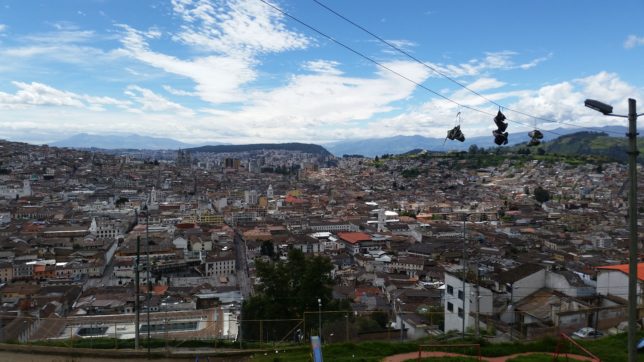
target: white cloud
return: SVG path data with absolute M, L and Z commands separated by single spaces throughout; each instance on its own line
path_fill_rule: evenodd
M 95 111 L 100 111 L 105 110 L 104 106 L 114 106 L 125 107 L 128 103 L 108 97 L 97 97 L 60 90 L 50 86 L 37 82 L 27 83 L 15 81 L 11 83 L 18 89 L 15 94 L 0 92 L 0 108 L 7 109 L 17 109 L 35 106 L 62 106 L 80 108 Z
M 485 57 L 481 59 L 476 58 L 464 63 L 458 64 L 454 64 L 426 63 L 442 73 L 452 77 L 477 76 L 489 70 L 504 70 L 521 69 L 526 70 L 532 68 L 545 61 L 551 58 L 552 54 L 546 56 L 533 59 L 525 63 L 516 63 L 513 58 L 519 54 L 513 51 L 501 51 L 499 52 L 486 52 Z M 433 76 L 439 76 L 435 74 Z
M 311 72 L 323 74 L 336 75 L 340 75 L 344 73 L 338 69 L 339 63 L 335 61 L 321 60 L 315 60 L 313 61 L 308 61 L 303 64 L 303 68 Z
M 173 10 L 184 22 L 178 33 L 174 34 L 173 39 L 206 54 L 190 59 L 183 59 L 151 50 L 147 38 L 158 38 L 161 34 L 157 31 L 142 32 L 127 25 L 119 25 L 124 32 L 121 41 L 126 52 L 133 58 L 164 71 L 191 79 L 196 83 L 195 92 L 202 100 L 213 103 L 234 103 L 246 101 L 247 96 L 242 87 L 257 78 L 256 67 L 259 63 L 256 57 L 259 53 L 274 52 L 303 48 L 310 42 L 303 35 L 287 30 L 282 21 L 282 15 L 266 5 L 253 0 L 208 1 L 204 0 L 173 0 Z
M 601 72 L 591 76 L 544 86 L 537 89 L 526 89 L 508 92 L 501 91 L 504 83 L 494 79 L 480 79 L 467 86 L 478 91 L 488 98 L 507 105 L 511 109 L 515 109 L 525 113 L 553 121 L 549 122 L 540 120 L 536 121 L 536 127 L 543 130 L 551 130 L 556 128 L 585 127 L 599 127 L 610 124 L 621 124 L 625 125 L 625 121 L 605 117 L 583 106 L 583 101 L 587 98 L 594 98 L 613 105 L 616 113 L 626 114 L 628 97 L 643 98 L 643 91 L 621 80 L 615 73 Z M 366 125 L 344 127 L 339 131 L 319 132 L 317 137 L 338 138 L 374 138 L 398 135 L 414 135 L 418 134 L 430 137 L 444 137 L 447 130 L 456 124 L 456 112 L 461 111 L 463 116 L 461 127 L 466 137 L 483 136 L 491 135 L 491 131 L 494 127 L 492 119 L 497 109 L 482 99 L 462 89 L 447 95 L 452 99 L 489 113 L 485 114 L 462 108 L 443 99 L 435 98 L 417 107 L 395 116 L 373 121 Z M 511 121 L 508 130 L 510 134 L 515 133 L 527 132 L 535 126 L 535 120 L 505 109 L 505 113 Z
M 217 1 L 201 0 L 172 0 L 173 11 L 186 22 L 174 38 L 200 50 L 206 50 L 219 53 L 228 54 L 240 53 L 277 52 L 293 49 L 305 48 L 309 42 L 308 38 L 300 34 L 287 30 L 283 22 L 283 15 L 262 2 L 254 0 L 221 0 Z
M 163 85 L 162 88 L 169 93 L 176 96 L 196 96 L 196 93 L 192 92 L 184 91 L 186 90 L 177 89 L 168 85 Z
M 130 110 L 137 113 L 150 112 L 173 112 L 183 116 L 193 116 L 195 112 L 161 96 L 148 89 L 133 85 L 131 85 L 126 88 L 125 94 L 140 104 L 141 108 L 130 108 Z
M 216 110 L 210 112 L 213 116 L 212 121 L 219 129 L 237 133 L 239 138 L 272 140 L 297 139 L 319 140 L 322 135 L 329 138 L 328 128 L 342 129 L 356 122 L 366 122 L 377 114 L 396 110 L 394 103 L 409 98 L 416 88 L 415 85 L 385 70 L 378 70 L 372 78 L 347 77 L 331 72 L 293 76 L 290 82 L 283 87 L 266 92 L 256 92 L 252 94 L 253 103 L 236 112 Z M 418 82 L 424 81 L 428 75 L 428 70 L 420 64 L 414 62 L 398 61 L 383 64 L 388 67 Z
M 644 45 L 644 36 L 640 37 L 639 37 L 635 35 L 629 35 L 625 41 L 624 42 L 624 48 L 628 49 Z
M 126 89 L 127 95 L 132 98 L 127 102 L 108 98 L 104 99 L 62 91 L 40 84 L 15 83 L 21 91 L 14 94 L 0 93 L 0 136 L 31 133 L 35 129 L 53 134 L 81 132 L 133 132 L 142 134 L 173 137 L 188 142 L 224 141 L 229 142 L 277 142 L 290 141 L 321 142 L 341 139 L 377 137 L 418 134 L 431 137 L 445 137 L 446 130 L 454 126 L 458 107 L 448 101 L 435 97 L 424 103 L 403 109 L 396 109 L 397 101 L 408 99 L 415 89 L 414 85 L 384 72 L 377 72 L 370 78 L 358 78 L 329 74 L 311 74 L 294 76 L 286 86 L 266 92 L 255 92 L 251 97 L 257 101 L 238 110 L 211 109 L 207 113 L 187 114 L 184 107 L 140 86 L 131 86 Z M 590 76 L 549 85 L 534 89 L 506 90 L 507 84 L 494 78 L 480 78 L 467 85 L 473 89 L 511 108 L 536 116 L 580 126 L 600 126 L 608 124 L 625 124 L 623 120 L 604 117 L 582 106 L 584 98 L 594 98 L 614 105 L 616 113 L 626 113 L 627 97 L 642 99 L 642 90 L 622 81 L 617 74 L 602 72 Z M 493 114 L 497 111 L 496 107 L 462 89 L 445 94 L 451 98 L 490 113 L 488 115 L 461 108 L 462 116 L 462 129 L 467 138 L 475 136 L 491 136 Z M 419 82 L 428 76 L 426 69 L 413 61 L 386 64 Z M 527 132 L 534 126 L 534 120 L 506 110 L 506 114 L 512 121 L 508 130 L 512 134 Z M 536 127 L 545 130 L 569 126 L 564 124 L 538 121 Z M 90 108 L 90 104 L 101 104 L 114 104 L 99 113 Z M 40 105 L 58 105 L 58 107 L 44 107 Z M 121 108 L 133 111 L 124 113 Z
M 1 24 L 0 22 L 0 33 L 5 31 L 7 29 L 7 25 L 5 24 Z

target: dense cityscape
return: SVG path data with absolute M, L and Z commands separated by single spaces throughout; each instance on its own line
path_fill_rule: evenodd
M 196 153 L 179 149 L 172 158 L 159 160 L 146 153 L 118 155 L 2 141 L 0 208 L 2 340 L 19 342 L 93 337 L 135 338 L 135 311 L 140 309 L 140 334 L 167 338 L 240 340 L 239 322 L 301 318 L 307 325 L 272 326 L 258 336 L 257 326 L 244 326 L 247 340 L 297 340 L 320 332 L 325 340 L 383 339 L 386 333 L 412 339 L 453 332 L 492 336 L 498 339 L 528 340 L 587 327 L 618 332 L 625 329 L 627 295 L 626 165 L 615 163 L 575 163 L 526 157 L 504 157 L 495 166 L 479 167 L 480 159 L 496 157 L 483 150 L 443 154 L 426 152 L 370 158 L 272 150 L 226 153 Z M 319 284 L 306 292 L 292 290 L 300 298 L 292 310 L 276 299 L 270 265 L 296 266 L 298 255 L 308 262 L 324 259 L 329 273 L 312 277 Z M 267 300 L 283 304 L 276 310 L 259 305 Z M 317 311 L 326 313 L 318 326 Z

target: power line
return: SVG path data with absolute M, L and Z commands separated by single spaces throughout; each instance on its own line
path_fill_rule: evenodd
M 439 93 L 408 77 L 398 72 L 376 60 L 349 46 L 294 16 L 265 0 L 257 0 L 263 3 L 314 32 L 333 42 L 349 51 L 378 66 L 413 84 L 437 96 L 458 106 L 480 113 L 490 116 L 495 116 L 494 114 L 459 102 Z M 507 121 L 530 127 L 529 125 L 512 119 L 506 118 Z M 543 130 L 545 131 L 562 137 L 562 135 L 556 132 L 548 130 Z
M 317 4 L 339 17 L 358 28 L 395 50 L 403 54 L 439 75 L 452 82 L 464 89 L 492 104 L 498 107 L 533 119 L 551 123 L 558 123 L 584 129 L 595 130 L 591 128 L 577 125 L 561 121 L 556 121 L 533 115 L 507 107 L 495 101 L 472 89 L 441 71 L 430 65 L 422 61 L 408 52 L 395 45 L 346 17 L 318 0 L 312 0 Z M 611 131 L 607 131 L 608 133 L 619 134 L 621 135 L 621 133 Z M 516 121 L 512 120 L 513 122 L 523 124 Z M 555 132 L 547 131 L 555 134 Z

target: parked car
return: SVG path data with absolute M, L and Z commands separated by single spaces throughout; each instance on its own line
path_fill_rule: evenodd
M 572 336 L 574 338 L 586 339 L 602 337 L 604 335 L 602 332 L 590 327 L 584 327 L 573 333 Z

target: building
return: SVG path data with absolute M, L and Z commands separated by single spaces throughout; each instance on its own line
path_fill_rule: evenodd
M 466 332 L 468 328 L 474 328 L 476 323 L 477 317 L 486 316 L 491 316 L 493 313 L 493 292 L 489 289 L 478 285 L 466 279 L 464 284 L 462 272 L 454 270 L 444 273 L 445 283 L 444 312 L 445 313 L 444 328 L 444 332 L 453 331 L 463 332 L 464 327 Z
M 235 272 L 236 266 L 236 260 L 235 256 L 233 252 L 225 252 L 215 255 L 210 255 L 206 258 L 205 267 L 205 276 L 224 276 L 236 273 Z
M 618 297 L 625 300 L 628 300 L 628 290 L 629 268 L 629 264 L 623 264 L 619 265 L 601 266 L 597 268 L 598 272 L 597 279 L 597 294 Z M 644 263 L 638 263 L 637 268 L 637 284 L 636 295 L 638 296 L 639 300 L 637 304 L 640 305 L 644 303 L 644 297 L 643 293 L 644 287 Z

